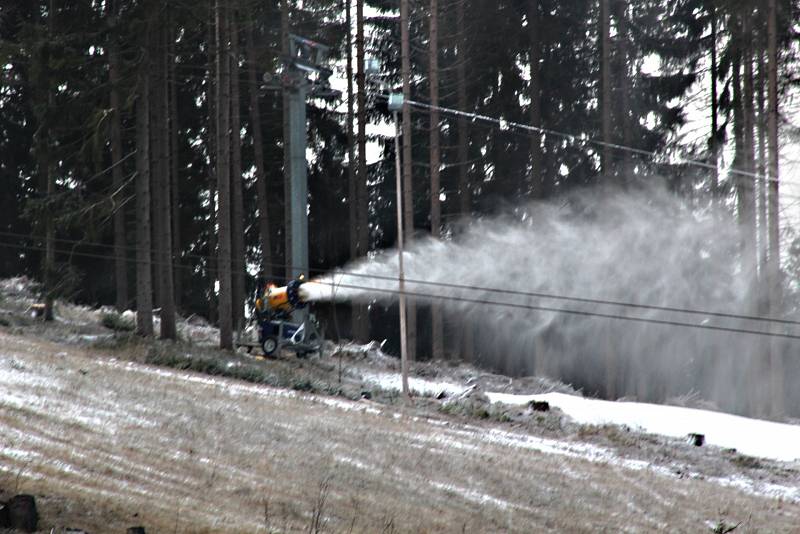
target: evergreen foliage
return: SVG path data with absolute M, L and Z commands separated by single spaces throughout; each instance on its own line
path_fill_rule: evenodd
M 216 197 L 214 0 L 182 1 L 115 0 L 116 14 L 96 0 L 4 0 L 0 16 L 0 276 L 26 274 L 43 279 L 47 217 L 55 224 L 54 289 L 67 274 L 79 301 L 97 304 L 115 303 L 114 277 L 96 274 L 114 272 L 113 214 L 124 212 L 127 245 L 125 259 L 130 288 L 135 287 L 136 227 L 134 192 L 136 133 L 135 111 L 146 48 L 165 57 L 175 72 L 176 98 L 168 112 L 177 125 L 177 144 L 165 149 L 178 170 L 172 190 L 172 215 L 179 235 L 172 247 L 181 314 L 197 313 L 216 320 L 217 238 Z M 443 236 L 455 233 L 463 201 L 479 217 L 531 198 L 551 197 L 587 184 L 617 183 L 630 188 L 657 175 L 668 178 L 677 192 L 711 198 L 711 171 L 687 168 L 647 154 L 689 153 L 694 159 L 710 160 L 710 143 L 690 144 L 675 135 L 687 119 L 687 94 L 709 78 L 707 57 L 712 45 L 718 48 L 720 129 L 708 135 L 721 142 L 741 135 L 734 127 L 741 97 L 734 97 L 735 69 L 741 62 L 741 17 L 752 18 L 754 50 L 766 50 L 766 12 L 762 2 L 751 0 L 649 0 L 611 3 L 613 144 L 628 145 L 635 152 L 615 151 L 613 171 L 601 173 L 600 147 L 591 141 L 601 139 L 599 5 L 596 0 L 539 0 L 540 78 L 542 177 L 531 180 L 531 133 L 468 120 L 465 160 L 459 160 L 458 117 L 444 112 L 439 125 L 431 125 L 424 109 L 413 110 L 414 228 L 429 232 L 428 129 L 440 127 Z M 438 59 L 441 106 L 455 108 L 465 100 L 465 111 L 521 123 L 529 123 L 532 90 L 528 1 L 440 0 Z M 279 92 L 260 88 L 262 75 L 280 71 L 282 42 L 280 2 L 218 0 L 238 9 L 239 67 L 243 173 L 245 248 L 248 265 L 261 265 L 255 161 L 256 149 L 264 153 L 273 277 L 281 281 L 285 273 L 285 235 L 283 98 Z M 346 264 L 354 222 L 349 221 L 348 150 L 346 102 L 313 101 L 309 107 L 309 185 L 311 266 L 315 273 Z M 369 139 L 382 157 L 368 166 L 367 185 L 370 251 L 394 243 L 394 150 L 390 131 L 384 127 Z M 289 1 L 291 31 L 332 46 L 336 79 L 345 76 L 346 36 L 344 8 L 340 0 Z M 398 88 L 400 80 L 399 0 L 367 0 L 367 55 L 381 60 L 383 78 Z M 412 99 L 424 102 L 428 94 L 428 1 L 410 1 Z M 114 43 L 120 52 L 123 187 L 114 187 L 111 170 L 109 48 Z M 798 8 L 796 0 L 778 1 L 779 83 L 783 91 L 797 84 L 796 35 L 789 30 Z M 367 96 L 367 118 L 373 125 L 390 120 L 383 100 L 371 91 Z M 166 26 L 169 39 L 161 48 L 147 44 L 154 17 Z M 261 124 L 253 124 L 248 105 L 253 91 L 259 96 Z M 245 32 L 252 29 L 256 63 L 247 60 Z M 715 43 L 709 38 L 712 5 L 720 32 Z M 261 130 L 264 146 L 253 147 L 253 129 Z M 468 74 L 459 87 L 459 62 Z M 723 186 L 720 194 L 730 198 L 736 192 Z M 250 82 L 247 69 L 255 69 L 256 86 Z M 461 170 L 466 172 L 466 189 L 460 181 Z M 55 182 L 49 195 L 46 175 Z M 162 73 L 150 72 L 153 83 Z

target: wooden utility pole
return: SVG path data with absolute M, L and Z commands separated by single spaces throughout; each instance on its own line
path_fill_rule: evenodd
M 411 112 L 409 101 L 411 97 L 410 82 L 410 55 L 409 0 L 401 0 L 401 52 L 403 96 L 404 100 L 402 112 L 403 142 L 403 188 L 405 239 L 407 245 L 413 240 L 414 224 L 412 153 L 412 135 Z M 417 335 L 416 331 L 416 307 L 413 301 L 408 303 L 407 311 L 408 333 L 408 353 L 411 360 L 415 360 Z
M 600 29 L 601 51 L 601 102 L 600 106 L 601 118 L 602 139 L 603 143 L 601 164 L 603 173 L 608 176 L 612 170 L 612 154 L 610 145 L 612 141 L 611 134 L 611 88 L 610 65 L 611 44 L 610 35 L 610 17 L 609 0 L 600 0 Z
M 402 183 L 400 129 L 397 111 L 394 111 L 395 135 L 396 198 L 398 245 L 398 286 L 401 359 L 401 376 L 402 392 L 405 397 L 409 399 L 410 393 L 408 382 L 409 357 L 408 350 L 409 349 L 407 323 L 407 301 L 405 292 L 404 254 L 403 201 L 403 188 Z
M 261 248 L 262 274 L 267 278 L 272 278 L 273 268 L 272 242 L 270 233 L 268 188 L 264 155 L 264 146 L 261 122 L 261 116 L 256 69 L 258 63 L 252 25 L 248 23 L 245 27 L 247 55 L 247 66 L 249 101 L 250 127 L 254 152 L 256 189 L 258 212 L 258 225 Z
M 431 104 L 430 113 L 430 212 L 431 233 L 434 239 L 441 238 L 441 202 L 439 197 L 441 188 L 440 181 L 440 165 L 441 161 L 440 146 L 440 116 L 437 106 L 439 106 L 439 72 L 438 57 L 439 53 L 438 36 L 438 17 L 439 13 L 438 0 L 430 0 L 429 57 L 430 102 Z M 432 337 L 432 356 L 436 361 L 443 358 L 443 333 L 442 310 L 439 304 L 435 302 L 431 305 Z
M 216 9 L 217 75 L 217 150 L 218 226 L 219 243 L 218 266 L 219 294 L 219 307 L 218 320 L 220 331 L 220 349 L 233 349 L 232 330 L 232 283 L 231 260 L 231 233 L 230 154 L 230 61 L 227 30 L 227 0 L 217 0 Z
M 767 129 L 769 170 L 768 205 L 768 224 L 769 244 L 768 267 L 770 316 L 776 317 L 781 315 L 783 310 L 780 280 L 779 172 L 778 119 L 778 102 L 777 79 L 778 66 L 777 43 L 777 9 L 776 0 L 768 0 L 768 35 L 768 125 Z M 770 352 L 770 366 L 772 401 L 772 416 L 780 416 L 783 412 L 784 386 L 783 353 L 774 337 Z

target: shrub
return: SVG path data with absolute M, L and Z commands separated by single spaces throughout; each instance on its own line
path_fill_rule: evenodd
M 762 463 L 758 460 L 760 459 L 754 457 L 742 454 L 737 453 L 731 458 L 731 462 L 736 465 L 742 468 L 753 469 L 758 469 L 762 467 Z
M 113 312 L 109 313 L 104 313 L 101 318 L 101 324 L 109 329 L 120 332 L 130 332 L 135 329 L 135 325 L 133 322 L 122 317 L 119 313 Z

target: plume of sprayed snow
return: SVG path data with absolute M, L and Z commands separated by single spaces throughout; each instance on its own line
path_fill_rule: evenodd
M 514 211 L 512 215 L 474 222 L 449 241 L 419 239 L 404 253 L 406 291 L 419 301 L 439 303 L 450 321 L 457 321 L 461 328 L 474 328 L 481 360 L 507 372 L 550 375 L 612 398 L 632 395 L 642 400 L 659 400 L 693 391 L 727 409 L 757 414 L 768 407 L 765 337 L 534 310 L 530 306 L 760 330 L 770 327 L 760 322 L 498 292 L 498 290 L 750 315 L 756 315 L 750 285 L 754 273 L 738 257 L 740 236 L 736 224 L 726 213 L 698 212 L 661 188 L 654 188 L 636 193 L 587 190 L 555 203 L 535 203 Z M 308 285 L 313 300 L 390 300 L 396 298 L 398 264 L 396 251 L 389 250 L 376 257 L 349 265 Z M 494 306 L 491 302 L 516 304 L 520 307 Z

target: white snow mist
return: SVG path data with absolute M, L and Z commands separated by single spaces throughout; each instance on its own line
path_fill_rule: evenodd
M 754 274 L 743 266 L 738 252 L 740 238 L 735 220 L 723 213 L 699 212 L 660 188 L 633 193 L 588 190 L 548 203 L 533 203 L 506 216 L 471 223 L 447 241 L 416 240 L 405 254 L 406 289 L 418 301 L 440 304 L 448 323 L 447 344 L 457 346 L 458 330 L 474 329 L 477 353 L 484 364 L 515 374 L 543 374 L 574 383 L 590 394 L 655 401 L 692 394 L 712 402 L 722 408 L 755 415 L 769 412 L 770 396 L 768 346 L 785 353 L 799 348 L 798 342 L 744 334 L 529 309 L 535 307 L 761 331 L 776 327 L 765 322 L 554 298 L 563 297 L 757 316 L 750 283 Z M 383 300 L 396 298 L 397 254 L 389 250 L 372 259 L 343 267 L 342 272 L 318 280 L 313 292 L 317 300 Z M 512 303 L 519 307 L 496 306 L 488 303 Z M 491 289 L 509 290 L 517 293 L 502 293 Z M 520 293 L 534 293 L 551 297 L 524 295 Z

